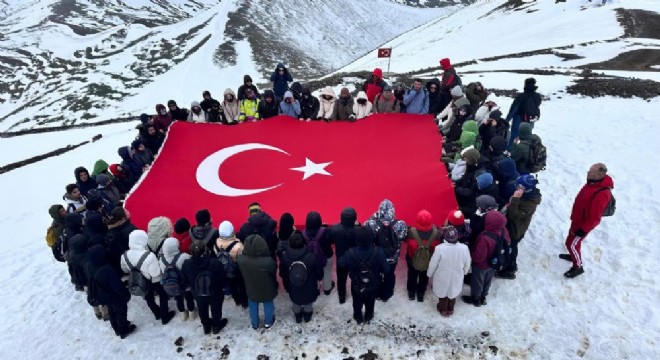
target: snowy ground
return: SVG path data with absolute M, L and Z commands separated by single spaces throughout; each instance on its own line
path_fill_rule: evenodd
M 660 171 L 653 164 L 659 149 L 657 124 L 660 99 L 585 98 L 560 92 L 574 80 L 573 76 L 537 76 L 539 92 L 549 97 L 541 107 L 542 119 L 534 128 L 548 147 L 548 170 L 540 174 L 540 188 L 544 197 L 525 240 L 521 243 L 518 279 L 513 281 L 495 280 L 487 307 L 476 308 L 458 302 L 453 319 L 440 318 L 435 309 L 436 300 L 429 290 L 424 303 L 409 302 L 405 294 L 405 264 L 399 264 L 395 297 L 387 303 L 376 303 L 376 319 L 371 325 L 357 326 L 351 320 L 351 301 L 339 306 L 336 295 L 319 297 L 313 322 L 300 326 L 294 323 L 288 298 L 282 291 L 276 300 L 277 325 L 269 332 L 254 332 L 249 325 L 248 313 L 227 301 L 224 308 L 229 324 L 219 336 L 204 336 L 199 322 L 183 322 L 179 317 L 164 327 L 154 320 L 142 299 L 134 298 L 129 304 L 129 318 L 139 330 L 124 341 L 116 337 L 108 324 L 96 320 L 82 293 L 73 291 L 65 266 L 54 261 L 43 239 L 49 222 L 47 207 L 60 201 L 65 185 L 73 181 L 73 169 L 82 164 L 90 169 L 99 157 L 111 163 L 117 161 L 116 148 L 132 141 L 134 124 L 128 123 L 0 140 L 1 165 L 103 134 L 103 138 L 66 154 L 0 175 L 3 203 L 0 224 L 5 241 L 0 242 L 0 262 L 5 269 L 0 276 L 0 320 L 0 358 L 149 359 L 190 358 L 201 359 L 254 359 L 264 353 L 272 359 L 331 359 L 358 358 L 370 349 L 382 359 L 434 359 L 449 358 L 472 359 L 659 359 L 660 315 L 657 304 L 660 294 L 655 268 L 660 256 L 660 246 L 653 236 L 660 232 L 660 193 L 655 183 Z M 572 200 L 585 181 L 587 169 L 594 162 L 606 162 L 614 181 L 618 208 L 615 217 L 605 219 L 583 244 L 586 274 L 568 281 L 561 275 L 570 265 L 556 256 L 563 251 Z M 590 27 L 603 30 L 597 34 L 576 31 L 566 36 L 577 36 L 571 42 L 620 36 L 613 17 L 603 9 L 590 9 L 577 15 L 579 20 L 600 16 Z M 502 89 L 520 88 L 528 74 L 483 72 L 463 76 L 464 83 L 479 80 L 488 87 Z M 558 33 L 545 43 L 536 40 L 507 49 L 507 39 L 464 56 L 461 60 L 560 45 Z M 469 66 L 471 71 L 501 70 L 553 66 L 556 59 L 539 56 L 525 62 L 513 59 Z M 432 54 L 401 62 L 401 68 L 417 70 L 438 64 L 435 49 Z M 126 100 L 150 104 L 168 94 L 157 95 L 156 82 L 142 96 Z M 613 57 L 623 48 L 619 45 L 599 48 L 598 61 Z M 506 111 L 513 99 L 492 97 Z M 373 65 L 365 60 L 350 69 L 369 70 Z M 657 79 L 657 73 L 631 73 L 640 78 Z M 484 1 L 483 7 L 493 8 L 503 1 Z M 174 342 L 180 335 L 184 340 L 180 354 Z M 649 5 L 650 1 L 637 0 L 630 3 Z M 562 17 L 560 10 L 545 17 Z M 202 57 L 191 57 L 190 62 L 205 61 Z M 226 345 L 230 353 L 224 357 L 221 349 Z

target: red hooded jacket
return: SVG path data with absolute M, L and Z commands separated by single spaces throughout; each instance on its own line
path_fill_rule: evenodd
M 479 268 L 485 270 L 490 268 L 489 261 L 495 251 L 496 243 L 494 239 L 484 233 L 487 232 L 491 232 L 499 235 L 503 230 L 505 239 L 509 245 L 510 243 L 510 239 L 509 234 L 506 228 L 507 219 L 503 214 L 495 210 L 487 212 L 484 216 L 484 230 L 477 238 L 471 253 L 473 264 Z
M 574 231 L 580 229 L 587 233 L 594 229 L 600 223 L 603 212 L 611 198 L 611 192 L 606 190 L 598 192 L 594 197 L 595 192 L 602 188 L 614 188 L 612 177 L 606 175 L 600 182 L 587 182 L 582 188 L 577 195 L 574 202 L 571 215 L 571 230 Z
M 417 215 L 416 229 L 423 244 L 426 244 L 428 239 L 431 235 L 434 228 L 432 215 L 426 210 L 420 210 Z M 417 240 L 412 236 L 411 231 L 408 231 L 408 236 L 404 241 L 407 246 L 406 254 L 409 258 L 413 258 L 419 247 Z M 442 230 L 437 228 L 437 235 L 432 241 L 430 247 L 431 252 L 433 252 L 436 246 L 441 243 Z M 425 232 L 428 234 L 423 234 Z
M 373 103 L 375 98 L 378 94 L 382 93 L 384 88 L 387 84 L 382 79 L 383 76 L 381 68 L 375 68 L 372 73 L 372 76 L 378 77 L 376 81 L 372 81 L 373 77 L 370 77 L 365 83 L 363 87 L 363 91 L 365 91 L 369 102 Z

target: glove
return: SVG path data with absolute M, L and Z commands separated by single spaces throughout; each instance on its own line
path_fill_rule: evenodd
M 356 120 L 356 116 L 354 115 L 350 115 L 348 119 L 350 120 L 348 121 L 352 121 L 351 122 Z
M 574 231 L 574 235 L 578 236 L 579 237 L 583 237 L 587 234 L 586 233 L 585 231 L 581 229 L 576 229 L 578 230 Z

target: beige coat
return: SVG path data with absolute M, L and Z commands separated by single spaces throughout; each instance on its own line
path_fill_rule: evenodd
M 235 261 L 236 261 L 237 257 L 242 254 L 244 247 L 243 245 L 238 238 L 235 237 L 227 240 L 220 239 L 219 237 L 216 241 L 216 247 L 220 248 L 221 249 L 227 249 L 232 242 L 237 241 L 237 244 L 233 246 L 229 254 L 231 258 Z M 217 255 L 217 251 L 216 249 L 216 253 Z

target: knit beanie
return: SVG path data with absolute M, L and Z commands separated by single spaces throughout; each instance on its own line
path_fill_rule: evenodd
M 139 139 L 135 139 L 131 144 L 131 148 L 137 150 L 139 146 L 143 144 L 143 142 Z
M 224 221 L 220 224 L 219 229 L 219 237 L 224 240 L 230 239 L 235 236 L 234 235 L 234 228 L 230 221 Z
M 499 208 L 496 201 L 492 196 L 488 195 L 481 195 L 476 198 L 476 204 L 478 208 L 484 211 L 495 209 Z
M 454 226 L 459 226 L 464 225 L 465 221 L 464 214 L 459 210 L 454 210 L 450 211 L 447 217 L 447 223 Z
M 199 225 L 203 225 L 207 224 L 211 222 L 211 216 L 209 210 L 205 209 L 203 209 L 196 212 L 195 218 L 198 226 Z
M 110 177 L 104 174 L 99 174 L 96 176 L 96 180 L 98 184 L 105 187 L 106 186 L 110 183 L 111 180 Z
M 463 96 L 463 92 L 460 86 L 458 85 L 451 89 L 451 93 L 450 91 L 452 97 L 461 97 Z
M 482 190 L 492 186 L 494 180 L 492 174 L 488 173 L 489 172 L 484 172 L 476 177 L 476 179 L 479 190 Z
M 177 234 L 183 234 L 189 231 L 191 227 L 191 225 L 187 219 L 185 218 L 180 218 L 175 222 L 174 227 L 174 232 Z
M 459 237 L 459 233 L 457 229 L 453 226 L 449 225 L 444 228 L 443 235 L 444 240 L 450 243 L 455 243 L 457 242 Z
M 522 175 L 517 178 L 516 182 L 516 186 L 522 186 L 524 189 L 524 193 L 528 193 L 533 191 L 538 183 L 538 181 L 534 176 L 530 174 L 525 174 L 527 175 Z
M 417 215 L 416 222 L 416 228 L 421 231 L 429 231 L 433 229 L 433 218 L 430 212 L 426 210 L 420 210 Z
M 472 165 L 477 164 L 480 158 L 480 153 L 477 149 L 473 148 L 469 149 L 463 153 L 463 156 L 465 160 L 467 165 Z

